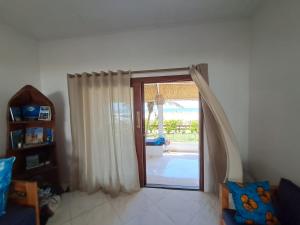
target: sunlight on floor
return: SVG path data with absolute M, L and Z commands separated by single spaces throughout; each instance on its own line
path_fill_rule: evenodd
M 147 157 L 147 184 L 157 184 L 174 185 L 194 187 L 199 187 L 199 154 L 197 153 L 172 152 L 170 153 L 163 153 L 163 156 L 151 157 Z

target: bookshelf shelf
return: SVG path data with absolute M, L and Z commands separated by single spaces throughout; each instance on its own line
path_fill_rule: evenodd
M 34 124 L 39 125 L 43 125 L 47 124 L 51 125 L 53 122 L 54 121 L 49 121 L 37 120 L 34 120 L 30 121 L 9 121 L 9 124 L 12 125 L 25 125 L 30 124 L 30 125 Z
M 7 116 L 7 149 L 6 156 L 16 156 L 13 171 L 13 178 L 16 179 L 35 180 L 41 185 L 50 183 L 55 185 L 59 185 L 59 178 L 56 154 L 55 129 L 55 109 L 53 103 L 44 95 L 38 90 L 30 85 L 26 85 L 13 96 L 8 103 Z M 24 120 L 12 121 L 16 118 L 12 114 L 12 109 L 21 108 L 25 106 L 38 106 L 41 111 L 43 105 L 44 106 L 50 107 L 51 116 L 51 120 Z M 27 170 L 26 167 L 29 165 L 34 165 L 45 164 L 47 161 L 49 164 Z M 37 137 L 41 139 L 33 139 L 39 141 L 31 142 L 27 142 L 28 138 L 37 138 Z M 35 129 L 37 133 L 27 132 Z M 40 144 L 33 144 L 40 141 L 45 142 Z M 22 147 L 18 148 L 20 143 L 23 143 Z M 24 146 L 26 145 L 24 143 L 33 143 L 30 145 Z M 22 135 L 16 136 L 18 132 Z M 50 139 L 51 143 L 46 143 Z M 21 116 L 20 119 L 25 118 Z M 17 137 L 14 141 L 12 140 Z
M 23 169 L 26 171 L 23 173 L 21 173 L 17 175 L 16 176 L 17 179 L 29 179 L 33 176 L 38 175 L 42 175 L 46 173 L 53 172 L 55 172 L 58 168 L 57 166 L 53 165 L 44 165 L 46 166 L 41 166 L 36 168 L 28 169 Z
M 10 151 L 15 152 L 24 152 L 28 150 L 37 149 L 43 148 L 42 149 L 49 147 L 55 147 L 56 144 L 54 143 L 48 143 L 50 144 L 46 143 L 48 144 L 44 143 L 46 144 L 36 144 L 28 146 L 25 146 L 21 148 L 16 148 L 10 149 Z

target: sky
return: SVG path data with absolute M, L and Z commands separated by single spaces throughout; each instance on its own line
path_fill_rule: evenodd
M 186 121 L 197 120 L 199 119 L 199 101 L 185 100 L 176 100 L 178 101 L 173 101 L 172 100 L 173 104 L 170 102 L 166 102 L 163 107 L 164 108 L 164 112 L 163 117 L 164 115 L 164 120 L 182 120 Z M 155 104 L 150 120 L 154 120 L 158 113 L 156 105 Z M 148 111 L 146 103 L 145 105 L 145 117 L 146 119 L 148 115 Z

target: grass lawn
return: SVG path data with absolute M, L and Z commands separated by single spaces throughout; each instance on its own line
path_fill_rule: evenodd
M 172 134 L 165 134 L 166 138 L 174 142 L 198 142 L 199 138 L 199 134 L 197 133 L 192 134 L 190 133 L 176 133 Z M 153 138 L 157 137 L 157 134 L 149 134 L 148 133 L 147 138 Z

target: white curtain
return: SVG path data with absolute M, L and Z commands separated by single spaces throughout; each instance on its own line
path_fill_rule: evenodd
M 202 100 L 202 105 L 204 113 L 205 132 L 207 140 L 207 148 L 208 155 L 204 160 L 209 160 L 209 164 L 213 170 L 212 171 L 206 170 L 205 183 L 209 180 L 211 189 L 205 191 L 216 191 L 218 183 L 228 180 L 243 182 L 243 175 L 242 164 L 239 151 L 232 128 L 226 115 L 221 105 L 208 85 L 208 69 L 207 64 L 201 64 L 196 66 L 192 66 L 190 71 L 192 78 L 199 90 Z
M 73 151 L 72 156 L 72 189 L 78 189 L 84 191 L 91 192 L 96 191 L 101 188 L 112 195 L 117 195 L 120 191 L 129 192 L 133 192 L 139 190 L 139 181 L 137 161 L 135 146 L 131 106 L 130 74 L 118 71 L 117 74 L 100 72 L 102 73 L 85 74 L 68 76 L 68 85 L 70 109 Z

